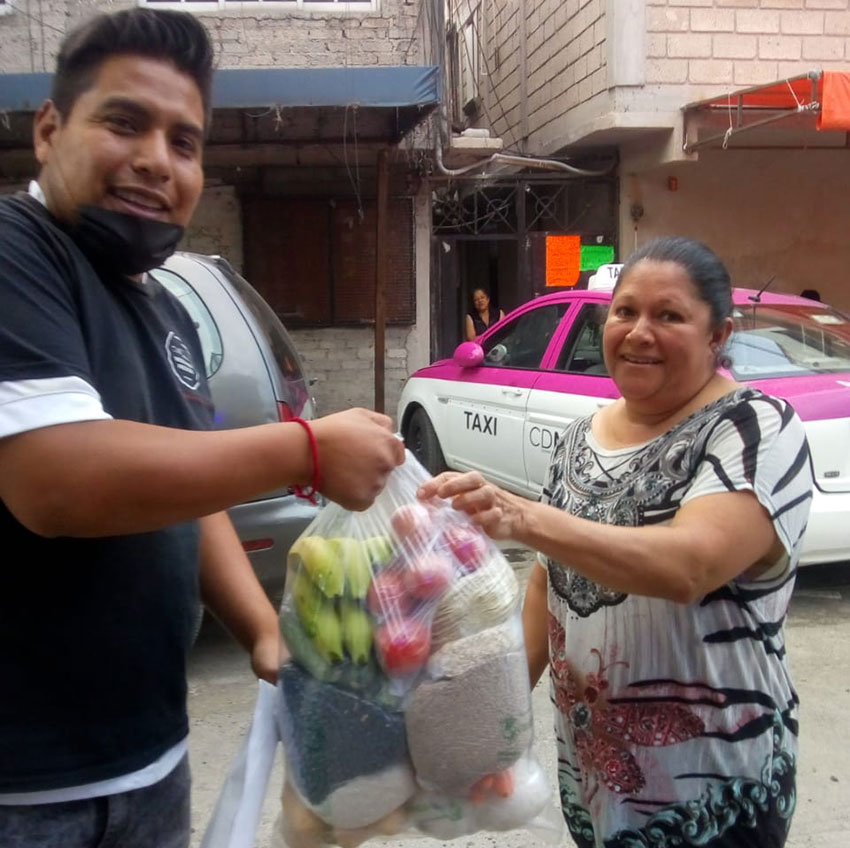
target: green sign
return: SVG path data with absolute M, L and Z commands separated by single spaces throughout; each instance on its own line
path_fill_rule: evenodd
M 615 255 L 614 247 L 610 245 L 582 245 L 580 251 L 580 271 L 596 270 L 603 265 L 613 263 Z

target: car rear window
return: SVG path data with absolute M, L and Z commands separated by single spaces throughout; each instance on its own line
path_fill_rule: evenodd
M 724 352 L 731 360 L 731 373 L 738 379 L 774 378 L 850 371 L 850 318 L 828 307 L 788 304 L 755 304 L 737 307 L 733 313 L 734 329 Z
M 188 312 L 194 323 L 198 333 L 203 351 L 206 376 L 208 379 L 219 370 L 223 356 L 223 342 L 216 323 L 205 304 L 188 282 L 178 275 L 163 268 L 158 268 L 149 273 L 177 298 Z
M 284 379 L 282 390 L 287 396 L 281 399 L 287 403 L 293 415 L 301 415 L 310 397 L 309 388 L 300 357 L 285 328 L 278 316 L 268 304 L 250 284 L 225 263 L 221 263 L 219 267 L 226 275 L 228 280 L 236 290 L 244 304 L 249 310 L 267 341 L 273 357 Z

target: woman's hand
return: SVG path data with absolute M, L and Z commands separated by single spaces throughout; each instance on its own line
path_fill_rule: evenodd
M 421 486 L 417 494 L 422 501 L 437 497 L 450 500 L 453 508 L 464 512 L 493 539 L 519 539 L 526 526 L 529 501 L 507 492 L 486 481 L 479 472 L 462 473 L 454 472 L 444 472 Z

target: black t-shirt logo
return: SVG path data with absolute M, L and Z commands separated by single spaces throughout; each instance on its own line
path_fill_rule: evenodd
M 181 338 L 173 332 L 170 332 L 166 340 L 166 351 L 169 363 L 174 374 L 183 385 L 192 390 L 196 390 L 200 384 L 200 375 L 194 363 L 191 352 Z

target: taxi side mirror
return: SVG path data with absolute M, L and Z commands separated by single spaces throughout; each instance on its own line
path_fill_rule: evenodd
M 484 360 L 484 351 L 480 344 L 474 342 L 462 342 L 455 350 L 453 356 L 453 362 L 461 368 L 471 368 L 480 366 Z

